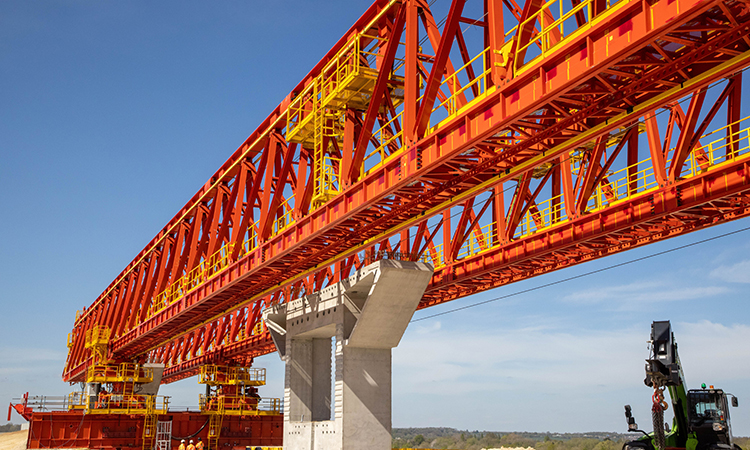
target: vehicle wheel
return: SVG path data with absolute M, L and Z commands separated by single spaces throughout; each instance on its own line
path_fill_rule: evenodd
M 652 445 L 650 441 L 631 441 L 623 445 L 623 450 L 655 450 Z

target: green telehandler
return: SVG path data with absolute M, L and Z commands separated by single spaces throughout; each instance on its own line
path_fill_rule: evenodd
M 731 406 L 738 407 L 738 401 L 735 396 L 713 386 L 707 388 L 704 383 L 700 389 L 687 390 L 670 321 L 654 321 L 651 328 L 650 351 L 650 358 L 646 360 L 646 373 L 645 384 L 654 389 L 652 410 L 653 432 L 647 433 L 639 429 L 629 404 L 625 406 L 625 414 L 630 432 L 642 432 L 644 436 L 623 445 L 624 450 L 743 450 L 733 442 L 729 410 L 728 397 L 731 398 Z M 668 390 L 674 415 L 673 423 L 671 429 L 664 421 L 664 412 L 669 406 L 664 397 L 664 390 Z

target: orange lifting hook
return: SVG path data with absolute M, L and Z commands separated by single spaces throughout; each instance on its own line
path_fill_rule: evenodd
M 664 400 L 664 396 L 663 392 L 665 389 L 665 387 L 655 387 L 654 392 L 652 396 L 652 400 L 655 406 L 660 405 L 663 411 L 667 410 L 669 406 L 667 402 Z

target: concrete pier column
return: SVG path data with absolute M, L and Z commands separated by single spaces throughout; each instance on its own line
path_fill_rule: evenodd
M 312 381 L 312 421 L 322 421 L 331 420 L 332 406 L 331 398 L 332 362 L 332 338 L 317 338 L 312 340 L 313 354 Z
M 284 447 L 293 450 L 391 450 L 391 350 L 398 345 L 433 273 L 432 266 L 423 263 L 381 260 L 362 269 L 347 279 L 320 291 L 285 304 L 276 305 L 263 312 L 263 318 L 286 365 Z M 334 417 L 331 421 L 331 338 L 335 338 L 335 374 Z
M 287 341 L 287 347 L 288 360 L 294 362 L 285 366 L 285 385 L 291 388 L 285 390 L 285 422 L 301 422 L 305 420 L 311 420 L 312 410 L 312 339 L 295 339 Z
M 364 348 L 342 345 L 337 348 L 336 356 L 338 369 L 336 378 L 337 386 L 341 385 L 340 396 L 338 390 L 336 402 L 342 406 L 339 413 L 342 435 L 342 449 L 349 450 L 360 448 L 387 449 L 391 448 L 391 427 L 392 409 L 391 384 L 392 380 L 391 365 L 391 348 Z M 343 335 L 343 326 L 340 326 L 337 339 Z

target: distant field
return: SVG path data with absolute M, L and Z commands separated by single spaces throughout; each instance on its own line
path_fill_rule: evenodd
M 392 433 L 393 439 L 393 448 L 414 449 L 451 449 L 458 450 L 503 449 L 522 448 L 536 450 L 621 450 L 623 443 L 636 439 L 642 435 L 638 434 L 626 434 L 611 432 L 566 433 L 534 432 L 500 432 L 459 430 L 451 428 L 436 427 L 434 428 L 394 428 Z M 735 443 L 745 450 L 750 450 L 750 439 L 745 437 L 735 437 Z

